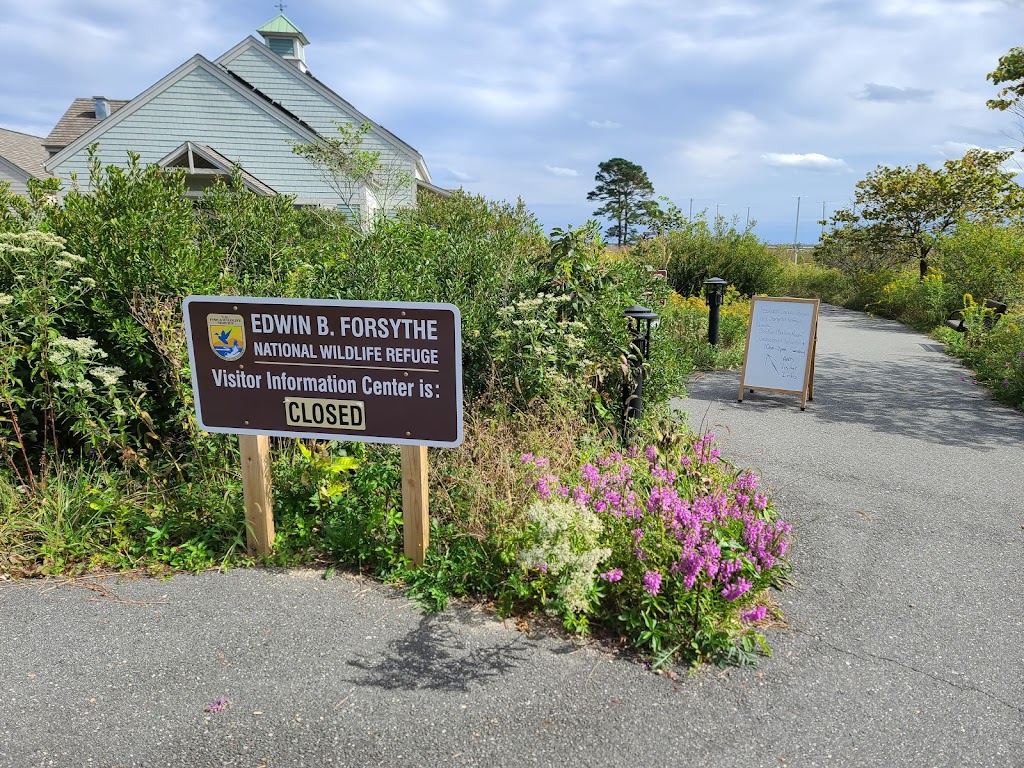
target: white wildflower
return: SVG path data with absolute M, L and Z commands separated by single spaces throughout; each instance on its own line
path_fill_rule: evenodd
M 553 498 L 546 501 L 536 501 L 527 512 L 528 518 L 537 525 L 537 544 L 519 553 L 518 562 L 526 568 L 536 568 L 553 576 L 559 576 L 557 591 L 567 610 L 576 613 L 586 612 L 590 607 L 589 596 L 596 581 L 599 564 L 612 554 L 609 548 L 597 546 L 603 527 L 601 521 L 594 512 L 570 500 Z
M 108 389 L 116 386 L 125 373 L 123 369 L 117 366 L 99 366 L 90 370 L 90 374 L 100 381 Z
M 63 336 L 59 336 L 52 342 L 52 346 L 69 350 L 79 357 L 84 358 L 94 357 L 98 359 L 106 358 L 107 354 L 102 350 L 98 348 L 97 343 L 92 339 L 88 337 L 80 337 L 75 339 L 71 339 Z

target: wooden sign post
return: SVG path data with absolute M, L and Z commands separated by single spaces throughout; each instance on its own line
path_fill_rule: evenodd
M 429 544 L 429 514 L 427 446 L 402 446 L 401 451 L 404 554 L 417 566 L 423 565 Z
M 752 392 L 758 390 L 795 394 L 801 397 L 801 410 L 805 410 L 808 400 L 813 400 L 813 384 L 816 349 L 819 300 L 782 297 L 754 297 L 751 301 L 751 309 L 744 360 L 737 400 L 743 402 L 744 389 Z
M 406 302 L 368 302 L 222 296 L 189 296 L 183 306 L 198 426 L 205 431 L 239 434 L 249 554 L 270 554 L 274 540 L 269 449 L 269 436 L 389 443 L 402 446 L 404 552 L 417 565 L 423 565 L 429 541 L 427 446 L 455 447 L 463 441 L 461 318 L 458 308 L 450 304 Z
M 239 435 L 239 444 L 241 457 L 243 494 L 247 535 L 247 553 L 251 556 L 271 554 L 275 534 L 273 514 L 271 469 L 270 464 L 269 437 L 264 435 Z

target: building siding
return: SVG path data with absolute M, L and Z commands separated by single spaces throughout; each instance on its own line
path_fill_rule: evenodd
M 10 185 L 10 191 L 18 195 L 27 196 L 28 192 L 26 177 L 20 173 L 16 173 L 11 171 L 4 162 L 0 162 L 0 182 L 8 182 Z
M 337 123 L 355 124 L 355 117 L 318 92 L 311 84 L 307 84 L 283 68 L 293 66 L 284 62 L 272 62 L 259 52 L 248 48 L 226 63 L 227 68 L 296 115 L 322 135 L 329 137 L 336 136 Z M 397 164 L 412 177 L 416 174 L 415 159 L 406 153 L 398 151 L 393 144 L 382 137 L 372 129 L 363 139 L 363 148 L 372 151 L 380 151 L 382 163 Z M 392 196 L 395 205 L 406 206 L 415 205 L 415 185 L 409 185 L 408 189 Z
M 136 111 L 111 127 L 98 138 L 101 163 L 126 167 L 128 151 L 139 153 L 142 164 L 156 163 L 187 140 L 208 145 L 281 193 L 332 203 L 339 196 L 306 160 L 294 154 L 289 143 L 307 140 L 298 129 L 291 129 L 201 67 L 197 67 Z M 83 148 L 53 170 L 67 186 L 73 173 L 85 184 L 89 174 L 87 150 Z

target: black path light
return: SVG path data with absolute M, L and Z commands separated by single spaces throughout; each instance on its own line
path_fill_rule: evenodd
M 720 278 L 714 277 L 704 281 L 706 300 L 709 307 L 709 322 L 708 337 L 710 345 L 717 345 L 719 333 L 719 314 L 728 282 Z
M 643 401 L 643 378 L 644 366 L 649 357 L 652 324 L 660 318 L 651 309 L 637 305 L 632 305 L 624 311 L 624 316 L 630 321 L 631 345 L 635 348 L 638 364 L 635 368 L 635 375 L 631 375 L 625 386 L 624 423 L 628 426 L 630 420 L 641 416 Z M 634 364 L 634 355 L 630 356 L 630 373 L 633 374 Z

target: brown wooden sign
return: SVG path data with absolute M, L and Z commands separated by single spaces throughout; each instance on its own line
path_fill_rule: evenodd
M 458 309 L 450 304 L 366 302 L 192 295 L 184 301 L 183 309 L 199 427 L 210 432 L 336 439 L 424 446 L 456 446 L 463 440 L 461 346 L 461 317 Z

